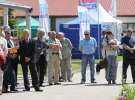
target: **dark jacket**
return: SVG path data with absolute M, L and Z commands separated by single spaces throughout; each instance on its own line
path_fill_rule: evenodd
M 20 63 L 25 63 L 25 57 L 26 57 L 30 58 L 30 62 L 34 62 L 35 48 L 35 44 L 34 40 L 31 39 L 30 38 L 28 43 L 25 42 L 25 40 L 20 41 L 19 46 L 19 51 L 20 59 Z

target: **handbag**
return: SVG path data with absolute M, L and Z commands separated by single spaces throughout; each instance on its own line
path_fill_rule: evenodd
M 100 60 L 98 64 L 97 62 L 96 68 L 96 72 L 99 73 L 101 69 L 107 68 L 108 64 L 107 58 L 106 55 L 106 49 L 105 51 L 105 58 Z

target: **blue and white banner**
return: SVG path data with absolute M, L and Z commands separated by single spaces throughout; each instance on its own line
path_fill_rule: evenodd
M 117 15 L 117 0 L 112 0 L 111 4 L 112 2 L 111 7 L 111 13 L 113 17 L 116 17 Z
M 48 36 L 47 34 L 50 28 L 49 20 L 48 9 L 48 5 L 46 0 L 39 0 L 39 8 L 40 12 L 39 16 L 40 28 L 43 28 L 45 32 L 45 37 L 49 37 Z
M 80 6 L 78 6 L 78 13 L 80 21 L 80 27 L 79 34 L 80 40 L 84 39 L 84 33 L 85 31 L 89 31 L 90 29 L 89 21 L 88 18 L 89 20 L 87 13 L 88 15 L 88 9 L 84 7 Z
M 97 5 L 96 0 L 80 0 L 80 1 L 79 5 L 87 8 L 88 9 L 92 9 L 97 8 Z

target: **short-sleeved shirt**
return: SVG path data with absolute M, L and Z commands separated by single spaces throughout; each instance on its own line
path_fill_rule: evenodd
M 61 50 L 62 54 L 62 58 L 66 58 L 71 57 L 72 53 L 71 55 L 72 45 L 72 44 L 70 40 L 68 38 L 64 38 L 64 40 L 62 41 L 60 41 L 62 46 Z
M 84 54 L 89 54 L 87 55 L 91 54 L 94 54 L 96 50 L 97 44 L 96 40 L 94 39 L 96 38 L 90 37 L 90 39 L 84 39 L 80 41 L 79 48 L 83 55 Z
M 131 36 L 131 37 L 126 36 L 122 38 L 121 43 L 121 44 L 125 44 L 131 48 L 135 47 L 135 37 Z M 123 49 L 123 56 L 127 58 L 135 59 L 135 52 L 133 53 L 131 53 L 127 50 Z

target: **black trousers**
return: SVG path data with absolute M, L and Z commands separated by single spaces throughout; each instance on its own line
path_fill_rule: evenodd
M 18 69 L 18 65 L 19 61 L 18 56 L 16 59 L 12 60 L 12 63 L 15 74 L 15 79 L 17 85 L 17 79 Z
M 125 79 L 127 78 L 127 71 L 129 64 L 131 66 L 131 70 L 133 82 L 135 83 L 135 59 L 129 59 L 125 57 L 123 57 L 123 65 L 122 78 Z
M 4 89 L 8 90 L 6 89 L 8 89 L 8 85 L 11 85 L 11 90 L 14 89 L 15 89 L 16 81 L 15 77 L 15 73 L 14 68 L 13 69 L 14 63 L 12 61 L 14 60 L 10 58 L 7 58 L 6 65 L 5 63 L 6 69 L 4 71 L 3 81 L 3 85 Z
M 32 80 L 32 84 L 34 88 L 39 87 L 39 81 L 37 71 L 36 64 L 30 61 L 29 63 L 21 63 L 22 67 L 23 75 L 24 81 L 24 85 L 26 89 L 30 87 L 29 79 L 28 76 L 28 67 L 29 67 Z
M 46 73 L 47 69 L 47 63 L 45 55 L 41 55 L 37 63 L 36 62 L 37 69 L 39 80 L 40 85 L 42 85 L 44 81 L 44 76 L 45 76 L 47 72 Z

